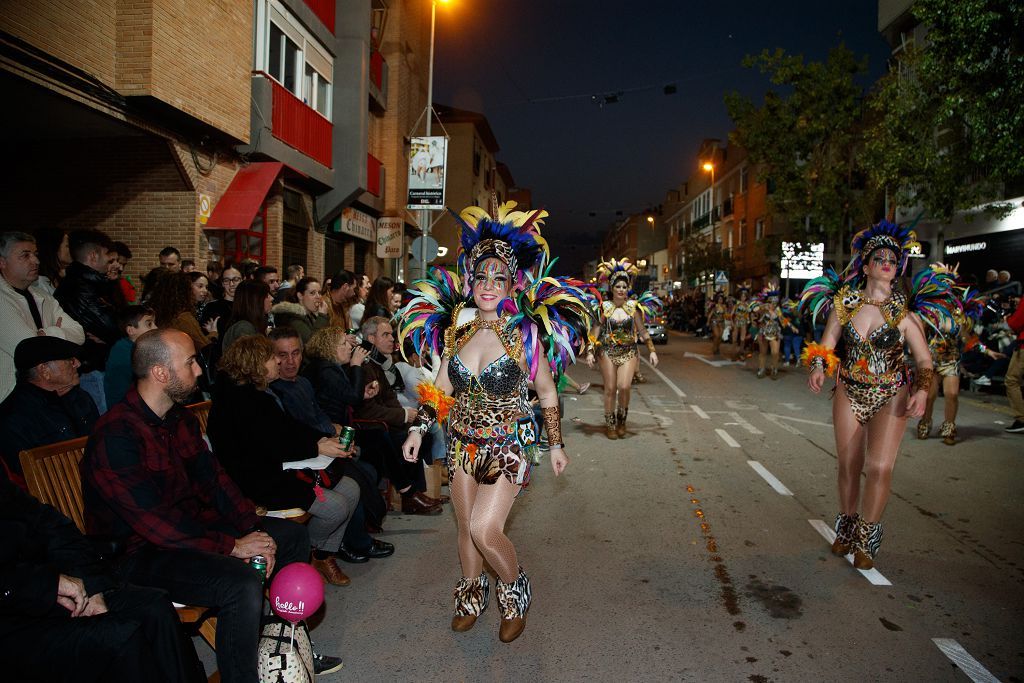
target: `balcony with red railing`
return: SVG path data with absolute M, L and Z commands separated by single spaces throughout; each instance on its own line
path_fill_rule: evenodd
M 371 154 L 367 154 L 367 191 L 374 196 L 380 197 L 382 189 L 383 166 L 382 162 Z
M 268 78 L 272 88 L 272 135 L 329 168 L 332 167 L 332 123 L 273 79 Z
M 335 0 L 304 0 L 306 4 L 323 23 L 333 35 L 335 29 Z
M 388 71 L 388 65 L 382 54 L 374 48 L 370 53 L 369 66 L 369 91 L 371 108 L 379 113 L 386 111 L 387 105 Z

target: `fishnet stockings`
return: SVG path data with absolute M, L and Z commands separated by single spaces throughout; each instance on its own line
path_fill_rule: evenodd
M 504 583 L 513 583 L 518 577 L 519 565 L 515 548 L 503 531 L 506 520 L 520 488 L 501 476 L 495 484 L 482 485 L 459 468 L 455 468 L 453 477 L 450 482 L 450 491 L 458 525 L 458 550 L 464 577 L 478 577 L 482 571 L 484 558 Z
M 838 461 L 838 490 L 842 514 L 852 514 L 858 511 L 858 502 L 861 496 L 860 478 L 862 473 L 866 476 L 861 516 L 867 523 L 880 521 L 890 495 L 892 474 L 906 422 L 905 411 L 909 391 L 904 387 L 863 426 L 856 420 L 848 397 L 840 384 L 836 391 L 833 407 L 833 413 Z

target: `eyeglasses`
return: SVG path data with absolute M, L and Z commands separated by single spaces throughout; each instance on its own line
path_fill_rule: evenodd
M 230 278 L 224 278 L 223 277 L 222 282 L 227 283 L 238 283 L 242 281 L 242 277 L 232 277 Z

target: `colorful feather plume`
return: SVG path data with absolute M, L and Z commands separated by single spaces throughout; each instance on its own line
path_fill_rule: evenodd
M 443 268 L 429 268 L 429 278 L 413 282 L 408 288 L 405 294 L 402 308 L 398 311 L 399 327 L 399 346 L 404 350 L 404 343 L 407 338 L 411 338 L 413 346 L 418 353 L 432 352 L 440 356 L 444 347 L 444 332 L 453 323 L 452 314 L 457 305 L 467 301 L 467 297 L 462 294 L 456 274 Z
M 855 281 L 859 283 L 863 278 L 862 267 L 873 251 L 880 248 L 887 248 L 895 252 L 899 261 L 897 273 L 904 274 L 910 253 L 915 248 L 920 249 L 915 232 L 909 227 L 883 220 L 876 224 L 862 230 L 855 234 L 851 242 L 851 250 L 855 255 L 846 271 L 848 281 Z
M 613 258 L 608 261 L 600 263 L 597 268 L 598 281 L 600 285 L 610 289 L 618 279 L 624 278 L 631 285 L 633 279 L 639 272 L 637 266 L 633 264 L 626 258 L 619 260 Z
M 506 298 L 499 306 L 499 313 L 510 316 L 509 324 L 520 329 L 527 364 L 531 381 L 535 378 L 541 359 L 545 358 L 554 377 L 562 374 L 586 345 L 591 315 L 587 295 L 578 281 L 550 275 L 551 265 L 542 270 L 538 278 L 528 275 L 527 286 L 514 298 Z
M 637 298 L 637 307 L 640 311 L 645 325 L 653 322 L 662 313 L 664 306 L 663 302 L 648 289 Z
M 941 264 L 936 264 L 923 269 L 913 277 L 907 304 L 908 310 L 914 312 L 930 327 L 939 334 L 958 333 L 958 320 L 963 320 L 963 310 L 961 301 L 955 287 L 957 274 Z
M 476 261 L 482 257 L 495 256 L 502 259 L 509 267 L 515 280 L 515 290 L 527 286 L 527 274 L 534 274 L 543 270 L 550 257 L 550 251 L 546 240 L 541 235 L 540 228 L 547 213 L 544 209 L 527 212 L 513 210 L 518 204 L 514 201 L 507 201 L 498 208 L 497 217 L 492 217 L 482 208 L 475 206 L 466 207 L 459 215 L 451 212 L 461 229 L 458 263 L 459 271 L 464 276 L 464 294 L 469 295 L 470 279 Z
M 844 279 L 831 267 L 827 267 L 822 275 L 809 281 L 802 292 L 799 303 L 799 307 L 802 312 L 809 312 L 812 322 L 819 322 L 824 324 L 831 312 L 834 298 L 845 283 Z

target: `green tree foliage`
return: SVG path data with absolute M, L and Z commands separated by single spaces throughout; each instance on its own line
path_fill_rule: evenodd
M 867 59 L 858 59 L 844 44 L 830 50 L 825 62 L 806 62 L 802 56 L 787 55 L 781 48 L 748 57 L 743 62 L 746 67 L 756 67 L 769 76 L 773 88 L 766 92 L 763 105 L 759 106 L 735 92 L 726 95 L 725 103 L 736 128 L 730 140 L 746 149 L 759 168 L 758 180 L 770 182 L 769 207 L 776 216 L 786 218 L 793 238 L 800 239 L 806 219 L 814 231 L 819 227 L 829 234 L 843 234 L 850 226 L 871 222 L 878 197 L 864 193 L 864 170 L 860 164 L 860 151 L 863 146 L 864 89 L 855 80 L 867 71 Z
M 681 241 L 680 246 L 685 262 L 685 276 L 689 281 L 713 279 L 717 271 L 732 272 L 734 265 L 729 250 L 723 250 L 720 243 L 716 243 L 698 234 L 693 234 L 686 237 Z
M 1021 192 L 1024 179 L 1024 52 L 1024 3 L 1012 0 L 917 0 L 911 9 L 916 19 L 929 29 L 923 45 L 907 45 L 869 103 L 878 120 L 867 140 L 866 160 L 872 185 L 888 189 L 900 207 L 922 207 L 927 215 L 946 221 L 957 211 Z M 1009 208 L 1003 205 L 991 208 L 1000 213 Z

